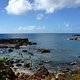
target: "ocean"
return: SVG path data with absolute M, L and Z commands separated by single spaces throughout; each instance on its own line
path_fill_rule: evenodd
M 72 37 L 73 34 L 68 34 L 60 33 L 62 34 L 57 33 L 53 34 L 55 33 L 32 33 L 34 34 L 30 33 L 31 34 L 27 33 L 29 34 L 0 34 L 0 39 L 11 38 L 28 38 L 30 41 L 37 42 L 37 45 L 33 46 L 31 46 L 31 51 L 34 55 L 35 56 L 31 56 L 32 63 L 32 67 L 35 68 L 35 66 L 39 66 L 37 65 L 41 63 L 42 64 L 50 70 L 55 70 L 59 68 L 57 67 L 63 67 L 68 66 L 72 67 L 71 66 L 67 64 L 73 62 L 74 62 L 79 60 L 80 52 L 80 41 L 68 40 L 68 39 Z M 0 54 L 0 56 L 16 57 L 20 57 L 18 55 L 18 51 L 14 51 L 11 53 Z M 44 48 L 49 49 L 52 51 L 49 53 L 38 53 L 36 50 L 39 48 Z M 25 54 L 23 54 L 23 58 L 26 60 L 29 56 Z M 19 52 L 21 51 L 20 49 Z

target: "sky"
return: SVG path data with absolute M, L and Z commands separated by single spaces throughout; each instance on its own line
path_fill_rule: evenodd
M 0 33 L 80 33 L 80 0 L 0 0 Z

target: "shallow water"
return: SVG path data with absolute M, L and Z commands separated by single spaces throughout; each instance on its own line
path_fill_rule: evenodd
M 59 63 L 66 63 L 76 61 L 78 60 L 78 56 L 80 56 L 80 41 L 71 41 L 67 39 L 73 36 L 71 35 L 73 34 L 0 34 L 0 38 L 29 38 L 30 41 L 34 41 L 38 43 L 39 44 L 35 46 L 31 46 L 30 52 L 31 51 L 34 55 L 35 56 L 31 56 L 31 59 L 33 63 L 33 69 L 36 65 L 37 67 L 37 64 L 42 63 L 48 68 L 50 69 L 54 69 L 55 68 L 56 70 L 55 66 L 58 66 L 56 67 L 60 66 Z M 18 54 L 23 50 L 21 49 L 19 50 L 14 50 L 13 52 L 9 53 L 8 52 L 4 54 L 0 54 L 2 56 L 6 56 L 10 57 L 8 56 L 12 57 L 21 58 Z M 38 52 L 37 51 L 36 49 L 38 48 L 46 48 L 51 49 L 51 53 L 46 53 L 42 54 Z M 23 53 L 23 59 L 25 59 L 25 60 L 29 58 L 29 54 L 28 56 L 27 54 Z M 24 48 L 27 49 L 28 51 L 28 48 Z

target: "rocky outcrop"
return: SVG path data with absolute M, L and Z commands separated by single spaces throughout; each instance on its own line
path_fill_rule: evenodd
M 16 78 L 15 74 L 10 67 L 6 65 L 2 62 L 0 60 L 0 80 L 15 80 Z
M 39 68 L 38 68 L 35 74 L 33 75 L 36 75 L 38 77 L 43 78 L 49 75 L 49 73 L 47 69 L 43 66 Z
M 42 80 L 49 75 L 49 73 L 47 69 L 43 66 L 39 68 L 38 68 L 35 73 L 36 74 L 31 75 L 26 79 L 28 80 Z M 44 79 L 47 80 L 49 79 Z
M 37 45 L 37 43 L 35 42 L 30 42 L 30 41 L 26 43 L 29 45 Z
M 56 78 L 56 80 L 68 80 L 66 74 L 62 73 L 57 73 Z
M 25 74 L 25 73 L 18 73 L 17 78 L 17 80 L 28 80 L 26 79 L 30 76 Z
M 27 53 L 32 56 L 34 55 L 34 54 L 30 52 Z
M 23 65 L 19 63 L 18 63 L 15 65 L 19 67 Z
M 13 50 L 12 49 L 8 49 L 8 52 L 12 52 Z
M 68 40 L 80 40 L 80 37 L 73 37 Z
M 22 50 L 22 52 L 27 52 L 27 50 Z
M 50 53 L 50 50 L 48 49 L 40 48 L 36 50 L 39 52 L 44 53 Z
M 29 41 L 28 38 L 9 38 L 11 39 L 7 38 L 9 39 L 0 39 L 0 44 L 10 44 L 23 43 L 27 43 Z
M 30 67 L 30 63 L 24 63 L 24 68 L 29 68 Z

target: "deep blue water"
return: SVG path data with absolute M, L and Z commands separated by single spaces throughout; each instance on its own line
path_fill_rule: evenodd
M 33 61 L 37 63 L 38 62 L 41 60 L 42 61 L 52 61 L 53 63 L 56 62 L 70 62 L 75 61 L 79 58 L 77 57 L 80 56 L 80 41 L 72 41 L 67 39 L 73 36 L 71 35 L 73 34 L 55 34 L 51 33 L 47 34 L 49 33 L 43 34 L 44 33 L 40 34 L 0 34 L 0 38 L 27 38 L 31 41 L 34 41 L 38 43 L 38 45 L 33 47 L 36 47 L 36 49 L 39 48 L 46 48 L 51 49 L 51 53 L 45 53 L 43 54 L 37 53 L 34 51 L 32 52 L 36 55 L 32 57 Z M 53 64 L 44 64 L 49 66 L 52 67 L 53 67 Z M 11 53 L 10 55 L 12 55 Z

